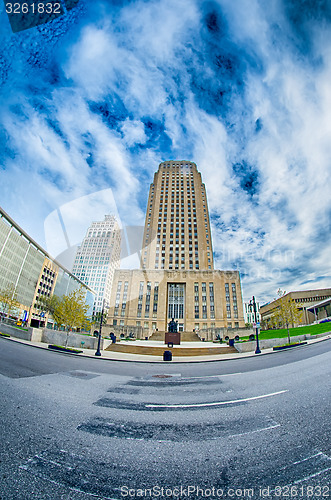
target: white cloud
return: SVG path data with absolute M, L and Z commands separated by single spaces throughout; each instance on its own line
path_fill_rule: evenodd
M 137 144 L 143 144 L 147 141 L 147 137 L 145 133 L 143 123 L 137 120 L 132 120 L 126 119 L 121 127 L 124 137 L 124 141 L 130 146 Z
M 218 4 L 225 18 L 224 33 L 211 35 L 208 44 L 204 20 L 205 11 L 211 4 L 194 1 L 155 0 L 148 2 L 138 1 L 114 10 L 109 4 L 97 3 L 105 9 L 99 19 L 82 18 L 73 42 L 67 40 L 61 67 L 65 76 L 59 85 L 50 86 L 41 106 L 35 106 L 35 97 L 22 87 L 2 106 L 2 123 L 16 158 L 7 157 L 1 177 L 7 187 L 4 193 L 5 209 L 19 216 L 21 225 L 32 228 L 31 219 L 38 221 L 39 229 L 32 229 L 34 237 L 41 236 L 42 219 L 62 205 L 66 205 L 75 244 L 94 214 L 101 218 L 108 212 L 106 190 L 110 189 L 124 225 L 143 224 L 149 184 L 159 163 L 169 158 L 195 160 L 206 186 L 213 227 L 212 232 L 219 266 L 238 266 L 248 275 L 243 277 L 244 295 L 260 295 L 261 301 L 274 295 L 279 285 L 288 290 L 302 285 L 305 269 L 312 286 L 320 286 L 319 276 L 330 276 L 329 241 L 322 231 L 329 232 L 330 217 L 331 95 L 331 40 L 327 30 L 312 31 L 314 58 L 299 53 L 293 41 L 290 24 L 280 2 L 273 2 L 265 10 L 257 0 L 220 0 Z M 232 51 L 239 62 L 241 83 L 237 85 L 237 73 L 228 86 L 226 107 L 218 109 L 213 99 L 225 81 L 226 75 L 215 70 L 214 59 L 223 50 Z M 243 190 L 244 180 L 233 172 L 233 165 L 244 161 L 257 177 L 256 194 Z M 50 235 L 55 223 L 47 219 L 46 242 L 58 252 L 56 240 Z M 8 186 L 13 186 L 19 196 L 15 197 Z M 82 214 L 81 222 L 75 226 L 80 210 Z M 209 101 L 209 111 L 204 110 L 204 101 Z M 256 119 L 260 124 L 260 130 L 256 131 Z M 151 131 L 146 126 L 146 122 L 151 122 Z

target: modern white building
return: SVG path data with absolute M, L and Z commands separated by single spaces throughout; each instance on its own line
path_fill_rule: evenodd
M 93 314 L 101 311 L 103 306 L 103 300 L 105 300 L 106 308 L 108 303 L 109 305 L 112 283 L 115 269 L 120 268 L 121 238 L 121 230 L 115 216 L 111 215 L 106 215 L 104 221 L 94 221 L 88 229 L 81 245 L 77 251 L 73 267 L 73 274 L 96 292 L 93 308 Z
M 244 318 L 245 324 L 252 324 L 255 322 L 254 315 L 254 311 L 250 309 L 249 304 L 249 302 L 244 302 Z M 257 301 L 256 303 L 256 310 L 257 322 L 260 322 L 261 317 L 260 314 L 260 305 Z

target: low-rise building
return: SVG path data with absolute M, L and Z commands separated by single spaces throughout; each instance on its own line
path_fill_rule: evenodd
M 330 298 L 322 300 L 322 301 L 314 304 L 314 305 L 307 307 L 307 311 L 309 314 L 313 314 L 316 322 L 318 322 L 329 319 L 331 322 L 331 296 Z
M 289 300 L 293 300 L 298 304 L 298 308 L 301 313 L 298 322 L 294 323 L 293 326 L 307 325 L 313 323 L 318 319 L 314 312 L 314 306 L 331 297 L 331 288 L 327 288 L 325 289 L 321 289 L 289 292 L 285 295 Z M 272 317 L 276 312 L 280 302 L 280 298 L 275 299 L 275 300 L 260 307 L 261 320 L 263 329 L 269 329 L 273 322 Z

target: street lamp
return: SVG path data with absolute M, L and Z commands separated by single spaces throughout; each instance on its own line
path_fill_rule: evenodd
M 257 312 L 256 307 L 255 296 L 253 296 L 249 303 L 249 308 L 251 312 L 253 309 L 254 315 L 254 320 L 256 327 L 256 347 L 255 354 L 257 354 L 261 353 L 261 351 L 259 347 L 258 331 L 257 322 Z
M 95 356 L 101 356 L 100 346 L 101 344 L 101 332 L 102 328 L 103 318 L 105 303 L 105 299 L 103 299 L 103 303 L 101 315 L 100 321 L 100 325 L 98 338 L 98 342 L 97 349 L 95 353 Z

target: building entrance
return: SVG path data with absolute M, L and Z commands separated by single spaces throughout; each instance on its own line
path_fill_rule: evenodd
M 178 322 L 178 331 L 184 331 L 185 323 L 184 324 L 185 312 L 185 284 L 181 283 L 168 283 L 168 307 L 167 326 L 172 319 Z

